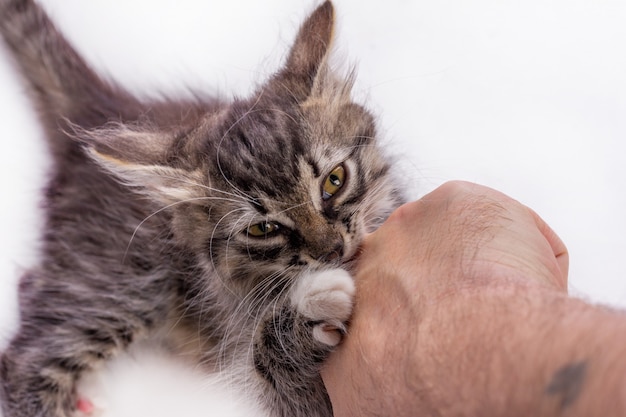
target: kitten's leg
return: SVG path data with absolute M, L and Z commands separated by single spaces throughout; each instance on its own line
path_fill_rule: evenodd
M 145 302 L 146 317 L 141 317 L 136 308 L 142 304 L 142 300 L 128 300 L 118 299 L 119 304 L 94 296 L 82 298 L 60 286 L 55 287 L 49 280 L 39 288 L 31 287 L 21 292 L 21 326 L 18 332 L 0 358 L 0 396 L 5 417 L 70 417 L 78 406 L 75 385 L 82 373 L 114 355 L 116 351 L 126 348 L 137 334 L 148 326 L 147 321 L 155 321 L 160 309 L 153 306 L 154 313 L 147 309 L 149 303 Z M 41 282 L 31 278 L 22 282 L 22 287 Z M 131 305 L 135 311 L 128 310 Z
M 99 343 L 95 346 L 87 339 L 82 340 L 77 330 L 67 327 L 61 329 L 31 321 L 27 325 L 22 327 L 0 359 L 0 377 L 2 381 L 2 394 L 3 410 L 6 417 L 69 417 L 78 405 L 75 389 L 75 384 L 82 373 L 92 367 L 96 362 L 110 356 L 115 347 L 114 343 Z
M 278 311 L 273 311 L 265 321 L 260 334 L 256 339 L 254 357 L 256 369 L 269 383 L 276 398 L 275 403 L 281 411 L 278 415 L 296 417 L 313 417 L 332 416 L 332 409 L 319 373 L 322 362 L 340 341 L 346 329 L 347 322 L 351 314 L 355 288 L 353 280 L 349 273 L 341 268 L 307 274 L 300 278 L 291 291 L 289 303 Z

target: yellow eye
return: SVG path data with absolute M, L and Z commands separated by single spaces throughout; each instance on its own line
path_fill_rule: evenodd
M 271 222 L 262 222 L 257 224 L 251 225 L 246 231 L 249 236 L 256 237 L 264 237 L 274 233 L 278 231 L 280 227 L 277 223 Z
M 322 191 L 322 200 L 328 200 L 336 194 L 344 184 L 346 179 L 346 173 L 345 169 L 343 165 L 339 165 L 331 171 L 331 172 L 325 179 Z

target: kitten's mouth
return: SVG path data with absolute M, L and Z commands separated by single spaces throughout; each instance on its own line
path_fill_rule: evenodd
M 341 267 L 352 273 L 353 272 L 354 272 L 358 263 L 358 261 L 361 255 L 362 251 L 360 247 L 358 247 L 351 256 L 341 263 Z
M 330 266 L 333 267 L 339 267 L 348 271 L 352 271 L 356 264 L 361 252 L 360 247 L 355 250 L 350 250 L 347 254 L 343 253 L 335 252 L 330 253 L 322 259 L 318 259 L 309 261 L 309 265 L 318 265 L 319 268 L 324 269 Z

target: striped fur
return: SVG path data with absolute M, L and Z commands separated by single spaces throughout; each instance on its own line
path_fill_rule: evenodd
M 375 229 L 402 200 L 389 163 L 377 143 L 374 117 L 349 97 L 353 76 L 338 77 L 328 63 L 333 32 L 333 7 L 328 1 L 320 5 L 302 25 L 283 67 L 249 98 L 224 101 L 212 98 L 140 100 L 92 71 L 33 0 L 0 0 L 0 31 L 37 109 L 55 162 L 45 196 L 46 219 L 40 264 L 20 280 L 20 329 L 2 355 L 0 365 L 2 407 L 6 417 L 65 417 L 73 414 L 77 398 L 76 385 L 82 375 L 137 340 L 159 334 L 173 354 L 184 354 L 208 372 L 222 372 L 258 396 L 259 408 L 268 416 L 331 416 L 330 405 L 317 370 L 339 339 L 350 313 L 353 285 L 347 271 L 364 234 Z M 346 173 L 337 192 L 326 198 L 323 190 L 331 172 L 340 165 Z M 273 233 L 255 237 L 253 225 Z

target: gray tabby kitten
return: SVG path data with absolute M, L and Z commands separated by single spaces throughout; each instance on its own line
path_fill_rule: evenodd
M 282 68 L 249 98 L 225 101 L 200 95 L 195 100 L 141 100 L 95 74 L 33 0 L 0 0 L 0 32 L 26 82 L 47 135 L 55 167 L 45 194 L 46 219 L 40 264 L 23 277 L 20 284 L 20 328 L 1 358 L 0 367 L 2 408 L 6 417 L 65 417 L 75 413 L 78 395 L 75 386 L 81 375 L 141 338 L 157 335 L 175 353 L 184 354 L 208 372 L 227 372 L 255 396 L 267 416 L 332 416 L 331 406 L 319 374 L 321 363 L 340 341 L 351 313 L 354 285 L 348 270 L 364 234 L 375 229 L 403 199 L 390 173 L 390 164 L 377 145 L 374 117 L 349 97 L 353 79 L 336 76 L 328 64 L 335 16 L 330 2 L 323 3 L 304 22 Z

